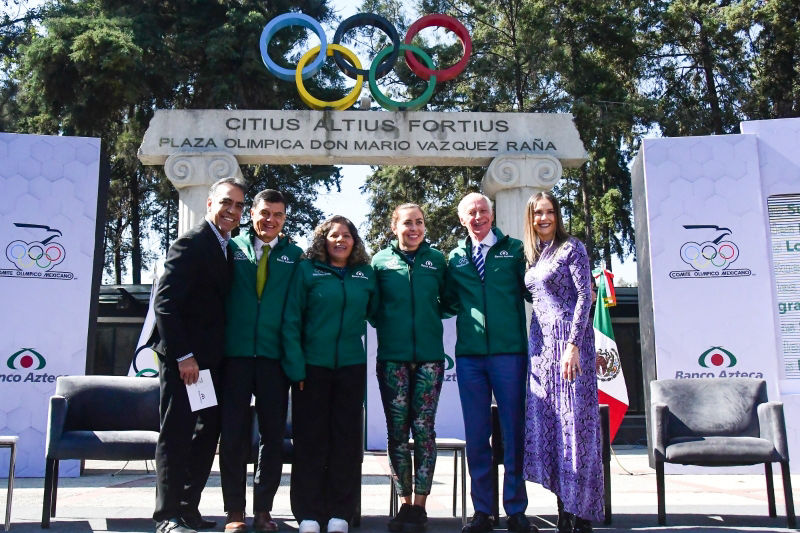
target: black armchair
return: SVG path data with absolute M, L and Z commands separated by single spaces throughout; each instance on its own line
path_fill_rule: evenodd
M 75 459 L 116 460 L 145 460 L 154 459 L 160 424 L 159 413 L 159 379 L 112 376 L 62 376 L 57 379 L 55 395 L 50 398 L 46 452 L 45 483 L 41 527 L 49 528 L 51 516 L 55 516 L 59 466 L 59 460 Z
M 793 504 L 787 441 L 782 403 L 767 401 L 766 381 L 752 378 L 706 378 L 702 379 L 669 379 L 650 382 L 653 449 L 656 469 L 658 501 L 658 523 L 665 525 L 664 463 L 706 466 L 732 466 L 765 463 L 769 516 L 776 516 L 774 489 L 772 477 L 772 462 L 781 463 L 788 526 L 795 529 L 796 523 Z

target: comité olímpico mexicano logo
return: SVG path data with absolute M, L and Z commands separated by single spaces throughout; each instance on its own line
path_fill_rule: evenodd
M 701 370 L 691 371 L 685 371 L 677 370 L 675 373 L 675 379 L 690 378 L 715 378 L 738 377 L 746 377 L 763 378 L 763 373 L 759 371 L 728 370 L 736 366 L 739 362 L 736 356 L 730 351 L 720 346 L 712 346 L 701 353 L 697 359 L 697 363 Z
M 46 367 L 47 361 L 43 355 L 33 348 L 21 348 L 10 355 L 6 362 L 7 368 L 16 372 L 4 373 L 0 373 L 0 383 L 7 382 L 22 382 L 45 383 L 54 383 L 58 375 L 53 375 L 39 371 Z M 27 372 L 27 375 L 18 372 Z
M 12 269 L 0 268 L 0 276 L 5 277 L 72 280 L 74 276 L 73 272 L 59 271 L 53 269 L 65 260 L 66 250 L 59 240 L 62 236 L 61 230 L 46 225 L 25 223 L 14 223 L 15 227 L 20 228 L 25 233 L 18 236 L 20 237 L 6 244 L 5 253 L 6 258 L 13 267 Z
M 731 268 L 732 264 L 739 258 L 739 246 L 728 237 L 733 233 L 730 228 L 709 224 L 683 225 L 684 230 L 690 230 L 689 239 L 680 248 L 680 259 L 692 269 L 688 270 L 676 270 L 669 273 L 670 278 L 675 279 L 731 277 L 751 276 L 752 272 L 747 268 Z

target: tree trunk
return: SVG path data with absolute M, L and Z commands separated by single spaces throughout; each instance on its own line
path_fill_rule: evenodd
M 141 240 L 141 224 L 140 220 L 141 206 L 141 194 L 139 186 L 139 176 L 137 171 L 134 171 L 129 179 L 130 209 L 131 245 L 131 262 L 132 284 L 141 284 L 142 257 Z
M 589 257 L 592 262 L 593 250 L 594 247 L 592 234 L 593 235 L 591 218 L 590 199 L 588 181 L 589 179 L 586 164 L 581 167 L 581 177 L 580 186 L 582 201 L 582 208 L 585 227 L 584 243 Z
M 114 260 L 115 284 L 121 284 L 122 266 L 121 244 L 122 234 L 122 217 L 118 216 L 115 223 L 114 239 L 113 243 L 114 249 Z
M 711 109 L 711 119 L 714 133 L 720 135 L 724 134 L 723 122 L 714 74 L 715 70 L 714 60 L 712 56 L 711 47 L 707 36 L 704 31 L 701 21 L 696 21 L 700 24 L 699 41 L 699 51 L 701 63 L 706 83 L 708 103 Z

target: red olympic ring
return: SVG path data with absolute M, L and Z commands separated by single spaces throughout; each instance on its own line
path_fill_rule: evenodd
M 405 52 L 406 61 L 413 73 L 427 81 L 431 76 L 435 76 L 437 81 L 442 82 L 449 80 L 455 77 L 465 69 L 471 55 L 472 45 L 468 30 L 455 18 L 442 14 L 430 14 L 420 18 L 409 27 L 403 43 L 409 45 L 418 32 L 426 28 L 434 26 L 443 27 L 454 32 L 460 40 L 464 51 L 461 59 L 449 68 L 441 70 L 433 70 L 428 68 L 419 61 L 410 50 Z

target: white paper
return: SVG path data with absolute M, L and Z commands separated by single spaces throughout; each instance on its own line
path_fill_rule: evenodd
M 198 381 L 192 385 L 186 385 L 187 392 L 192 412 L 196 411 L 217 405 L 217 400 L 212 379 L 208 369 L 204 369 L 199 372 Z

